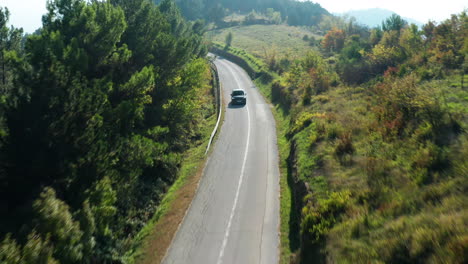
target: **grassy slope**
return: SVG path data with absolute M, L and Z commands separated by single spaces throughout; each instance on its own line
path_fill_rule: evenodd
M 272 56 L 272 54 L 276 54 L 277 58 L 288 57 L 291 59 L 300 57 L 313 47 L 309 46 L 309 42 L 303 40 L 304 35 L 313 36 L 318 39 L 319 37 L 313 34 L 309 31 L 303 28 L 284 25 L 252 25 L 248 26 L 243 26 L 211 31 L 208 34 L 208 38 L 217 42 L 224 43 L 227 33 L 232 31 L 233 37 L 232 45 L 235 47 L 240 48 L 257 57 L 265 58 L 265 55 Z
M 348 191 L 352 194 L 346 202 L 346 209 L 341 213 L 335 226 L 324 232 L 328 257 L 338 263 L 357 263 L 379 261 L 397 263 L 410 259 L 414 261 L 424 259 L 436 262 L 443 261 L 456 262 L 458 253 L 462 254 L 467 237 L 466 224 L 468 219 L 467 202 L 465 195 L 467 189 L 466 178 L 468 174 L 466 161 L 459 156 L 466 156 L 468 144 L 466 135 L 461 135 L 456 142 L 446 146 L 442 152 L 431 149 L 429 141 L 421 138 L 429 136 L 420 134 L 426 127 L 422 125 L 412 132 L 397 138 L 383 138 L 374 131 L 379 129 L 371 109 L 379 104 L 378 99 L 371 96 L 363 89 L 357 88 L 339 87 L 323 95 L 314 97 L 311 106 L 303 111 L 322 114 L 314 118 L 313 123 L 293 137 L 299 145 L 298 156 L 298 173 L 310 186 L 314 194 L 329 202 L 329 193 Z M 440 93 L 445 94 L 450 114 L 465 116 L 461 119 L 466 131 L 468 93 L 446 81 L 432 81 L 423 85 L 427 87 L 437 87 L 432 94 L 426 90 L 434 98 L 441 98 Z M 355 152 L 341 161 L 336 155 L 336 150 L 341 141 L 340 136 L 350 131 Z M 452 163 L 447 168 L 430 172 L 424 171 L 421 175 L 435 177 L 427 183 L 420 183 L 418 167 L 430 167 L 438 163 L 437 159 L 446 160 Z M 311 261 L 315 256 L 303 251 L 304 262 Z M 447 157 L 438 157 L 447 153 Z

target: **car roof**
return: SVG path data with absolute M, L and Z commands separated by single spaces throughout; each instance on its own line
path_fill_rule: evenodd
M 244 89 L 233 89 L 232 91 L 234 92 L 235 91 L 244 91 Z

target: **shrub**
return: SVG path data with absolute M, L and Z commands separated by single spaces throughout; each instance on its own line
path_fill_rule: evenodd
M 427 184 L 431 183 L 434 179 L 435 173 L 441 171 L 449 166 L 449 160 L 447 150 L 436 145 L 428 141 L 424 145 L 420 145 L 419 149 L 415 153 L 412 157 L 413 177 L 417 184 Z
M 272 85 L 271 87 L 271 91 L 272 101 L 276 103 L 278 103 L 283 107 L 288 110 L 291 108 L 292 103 L 292 99 L 289 91 L 286 87 L 282 86 L 280 82 L 279 81 L 275 81 Z
M 325 137 L 330 140 L 332 140 L 338 138 L 342 133 L 342 127 L 338 123 L 334 122 L 327 124 L 325 128 Z
M 44 241 L 37 233 L 33 232 L 27 238 L 26 246 L 22 247 L 17 244 L 15 240 L 11 238 L 9 233 L 5 238 L 0 244 L 0 263 L 11 264 L 58 264 L 59 262 L 55 260 L 52 256 L 53 249 L 51 245 L 48 237 Z
M 227 49 L 232 45 L 233 37 L 233 36 L 232 32 L 229 32 L 226 36 L 225 41 L 225 45 L 226 43 L 225 49 Z
M 319 199 L 315 202 L 310 202 L 302 210 L 303 219 L 302 226 L 302 232 L 304 239 L 312 243 L 318 242 L 320 240 L 327 234 L 329 229 L 336 223 L 339 217 L 344 211 L 350 198 L 351 193 L 348 191 L 344 191 L 340 192 L 332 192 L 327 199 Z
M 53 242 L 54 250 L 53 256 L 62 263 L 75 263 L 80 261 L 83 257 L 81 240 L 83 233 L 80 229 L 79 223 L 73 219 L 67 204 L 56 197 L 55 191 L 51 188 L 46 188 L 41 194 L 39 199 L 34 202 L 33 207 L 37 215 L 37 230 L 42 234 L 47 234 Z
M 324 113 L 317 113 L 305 112 L 301 112 L 300 114 L 293 123 L 288 134 L 290 136 L 294 135 L 301 131 L 308 126 L 314 122 L 312 121 L 320 120 L 325 118 L 328 116 Z M 319 128 L 322 129 L 322 127 Z
M 335 148 L 335 154 L 339 160 L 342 164 L 346 163 L 346 156 L 351 156 L 355 151 L 355 149 L 352 142 L 352 137 L 351 132 L 345 132 L 347 133 L 343 133 L 339 136 L 338 143 Z
M 302 104 L 305 106 L 309 105 L 311 103 L 312 89 L 310 86 L 308 86 L 304 88 L 304 91 L 302 97 Z

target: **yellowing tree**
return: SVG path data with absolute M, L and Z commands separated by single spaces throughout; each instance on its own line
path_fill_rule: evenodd
M 330 52 L 338 52 L 343 48 L 345 40 L 346 35 L 344 31 L 340 29 L 334 28 L 328 32 L 325 36 L 322 42 L 322 47 L 326 50 Z
M 416 25 L 412 24 L 411 26 L 402 30 L 399 41 L 399 45 L 403 48 L 406 55 L 410 56 L 416 53 L 421 50 L 422 46 L 422 42 L 421 33 Z

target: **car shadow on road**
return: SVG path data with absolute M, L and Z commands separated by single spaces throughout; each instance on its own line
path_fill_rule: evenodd
M 232 104 L 231 101 L 228 105 L 228 108 L 233 109 L 243 108 L 247 105 L 243 104 Z

